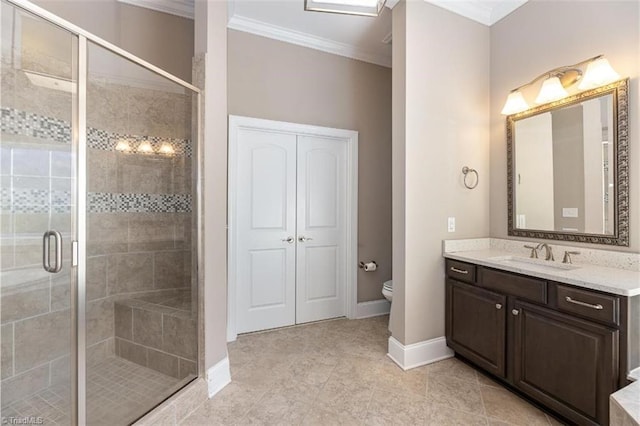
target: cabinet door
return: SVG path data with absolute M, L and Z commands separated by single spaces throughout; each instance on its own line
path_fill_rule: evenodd
M 446 335 L 448 344 L 453 350 L 496 376 L 505 377 L 505 345 L 506 297 L 474 286 L 447 279 Z
M 522 302 L 516 301 L 511 313 L 514 323 L 514 384 L 523 391 L 577 424 L 608 424 L 608 397 L 615 389 L 615 379 L 617 375 L 617 363 L 618 331 L 587 321 L 579 319 L 547 309 Z

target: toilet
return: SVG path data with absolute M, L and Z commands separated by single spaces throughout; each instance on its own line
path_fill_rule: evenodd
M 392 302 L 393 292 L 393 281 L 391 280 L 387 280 L 389 281 L 384 282 L 382 292 L 383 296 L 390 302 Z M 389 325 L 388 327 L 390 331 L 390 328 L 391 320 L 393 312 L 394 311 L 390 310 Z

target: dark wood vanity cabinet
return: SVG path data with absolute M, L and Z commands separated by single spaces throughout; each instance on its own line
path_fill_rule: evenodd
M 447 259 L 446 298 L 446 343 L 458 354 L 575 424 L 608 424 L 609 395 L 627 384 L 626 372 L 638 362 L 636 354 L 629 355 L 629 331 L 626 323 L 628 298 L 599 292 Z
M 452 280 L 447 279 L 447 310 L 446 333 L 449 346 L 457 352 L 493 374 L 503 377 L 505 373 L 505 361 L 506 305 L 507 301 L 505 296 Z

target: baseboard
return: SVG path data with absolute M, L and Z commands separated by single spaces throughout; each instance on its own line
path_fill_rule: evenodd
M 378 316 L 385 315 L 390 313 L 390 308 L 391 304 L 385 299 L 378 300 L 358 303 L 356 309 L 356 319 L 360 319 Z
M 445 337 L 440 337 L 417 343 L 405 346 L 395 338 L 390 337 L 388 347 L 388 356 L 404 370 L 407 370 L 452 357 L 454 353 L 451 349 L 447 347 Z
M 208 397 L 211 398 L 231 382 L 229 358 L 228 356 L 207 370 Z

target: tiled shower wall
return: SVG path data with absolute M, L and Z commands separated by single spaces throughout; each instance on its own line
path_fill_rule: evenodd
M 126 86 L 90 79 L 88 90 L 88 200 L 87 353 L 89 367 L 115 354 L 114 302 L 153 295 L 183 294 L 191 289 L 192 258 L 191 253 L 192 212 L 191 201 L 191 99 L 183 94 Z M 1 176 L 3 189 L 1 226 L 2 238 L 2 387 L 13 391 L 2 393 L 2 405 L 52 385 L 68 382 L 70 343 L 70 279 L 68 269 L 52 276 L 41 269 L 42 231 L 57 228 L 69 242 L 71 229 L 68 218 L 72 208 L 72 172 L 68 165 L 71 154 L 70 145 L 71 94 L 32 86 L 22 72 L 3 66 Z M 127 140 L 133 148 L 142 141 L 149 141 L 154 148 L 168 143 L 173 149 L 174 155 L 120 153 L 114 148 L 120 140 Z M 68 259 L 69 247 L 65 245 L 64 253 Z M 20 88 L 10 93 L 6 88 Z M 47 205 L 52 200 L 51 212 Z

